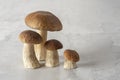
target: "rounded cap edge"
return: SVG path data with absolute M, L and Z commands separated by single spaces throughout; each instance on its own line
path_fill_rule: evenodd
M 19 34 L 19 38 L 21 42 L 25 43 L 34 44 L 38 44 L 42 42 L 42 38 L 38 33 L 31 30 L 26 30 L 24 31 Z
M 63 46 L 61 42 L 57 40 L 53 39 L 46 41 L 44 46 L 45 46 L 46 49 L 51 50 L 55 50 L 63 48 Z
M 75 62 L 78 62 L 80 59 L 79 54 L 74 50 L 67 49 L 64 51 L 64 55 L 65 59 Z

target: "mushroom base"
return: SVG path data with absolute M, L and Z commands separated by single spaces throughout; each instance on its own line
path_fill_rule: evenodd
M 35 53 L 38 60 L 40 61 L 41 59 L 41 61 L 45 60 L 46 54 L 46 49 L 44 47 L 44 43 L 46 42 L 47 38 L 47 31 L 43 30 L 39 30 L 41 31 L 36 31 L 41 35 L 42 39 L 42 43 L 34 45 L 35 49 Z
M 54 67 L 59 65 L 59 58 L 57 50 L 51 51 L 53 50 L 47 50 L 46 59 L 46 64 L 45 62 L 46 67 Z
M 64 63 L 64 69 L 72 69 L 77 68 L 76 62 L 68 61 L 66 60 Z
M 24 67 L 27 68 L 39 68 L 40 66 L 39 62 L 36 57 L 35 54 L 34 50 L 34 46 L 31 44 L 24 44 L 23 53 L 23 59 Z

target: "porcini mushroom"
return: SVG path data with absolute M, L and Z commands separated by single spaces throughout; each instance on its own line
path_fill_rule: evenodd
M 46 67 L 54 67 L 59 65 L 59 57 L 57 49 L 61 49 L 63 46 L 58 40 L 52 39 L 53 40 L 48 40 L 45 44 L 45 48 L 47 49 L 46 58 L 46 62 L 45 63 Z
M 26 16 L 25 21 L 26 25 L 34 29 L 37 29 L 37 31 L 41 36 L 43 40 L 41 44 L 39 44 L 35 45 L 35 52 L 38 60 L 45 60 L 46 52 L 46 51 L 44 47 L 44 43 L 46 42 L 47 38 L 47 31 L 58 31 L 62 30 L 62 25 L 59 19 L 54 15 L 50 12 L 46 11 L 38 11 L 31 13 Z
M 21 32 L 19 36 L 19 39 L 22 40 L 20 41 L 24 43 L 23 52 L 23 59 L 24 67 L 27 68 L 36 68 L 40 67 L 39 61 L 37 59 L 35 55 L 34 48 L 34 44 L 38 44 L 42 42 L 42 37 L 37 33 L 33 31 L 29 30 L 24 30 L 26 31 Z
M 67 69 L 72 69 L 77 67 L 76 62 L 78 62 L 80 58 L 79 59 L 79 54 L 74 50 L 72 50 L 68 49 L 64 51 L 64 59 L 65 57 L 64 68 Z

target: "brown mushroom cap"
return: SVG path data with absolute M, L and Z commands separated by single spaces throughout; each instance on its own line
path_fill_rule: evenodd
M 73 50 L 68 49 L 64 51 L 64 55 L 65 59 L 75 62 L 78 62 L 80 58 L 78 53 L 74 50 Z
M 51 13 L 47 11 L 37 11 L 32 13 L 31 13 L 26 16 L 25 21 L 26 25 L 34 29 L 44 30 L 51 31 L 58 31 L 62 30 L 62 25 L 60 21 L 56 16 Z
M 58 40 L 52 39 L 47 41 L 46 41 L 45 45 L 44 45 L 46 49 L 51 50 L 55 50 L 63 48 L 63 46 Z
M 42 39 L 42 37 L 37 33 L 33 31 L 29 30 L 24 30 L 26 31 L 21 32 L 19 36 L 19 39 L 24 43 L 38 44 L 41 43 Z

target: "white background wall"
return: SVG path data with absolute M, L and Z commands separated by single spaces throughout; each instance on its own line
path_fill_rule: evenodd
M 58 34 L 59 36 L 59 33 L 68 34 L 75 34 L 86 35 L 95 33 L 96 34 L 103 34 L 111 38 L 114 43 L 114 44 L 119 45 L 120 43 L 120 34 L 119 36 L 120 30 L 120 0 L 10 0 L 12 1 L 4 0 L 0 0 L 0 32 L 1 40 L 11 32 L 13 32 L 19 29 L 20 30 L 22 31 L 24 29 L 29 29 L 24 23 L 24 19 L 27 14 L 34 11 L 41 10 L 45 10 L 50 11 L 60 18 L 60 19 L 63 24 L 63 29 L 61 32 L 57 33 L 50 33 L 50 35 Z

